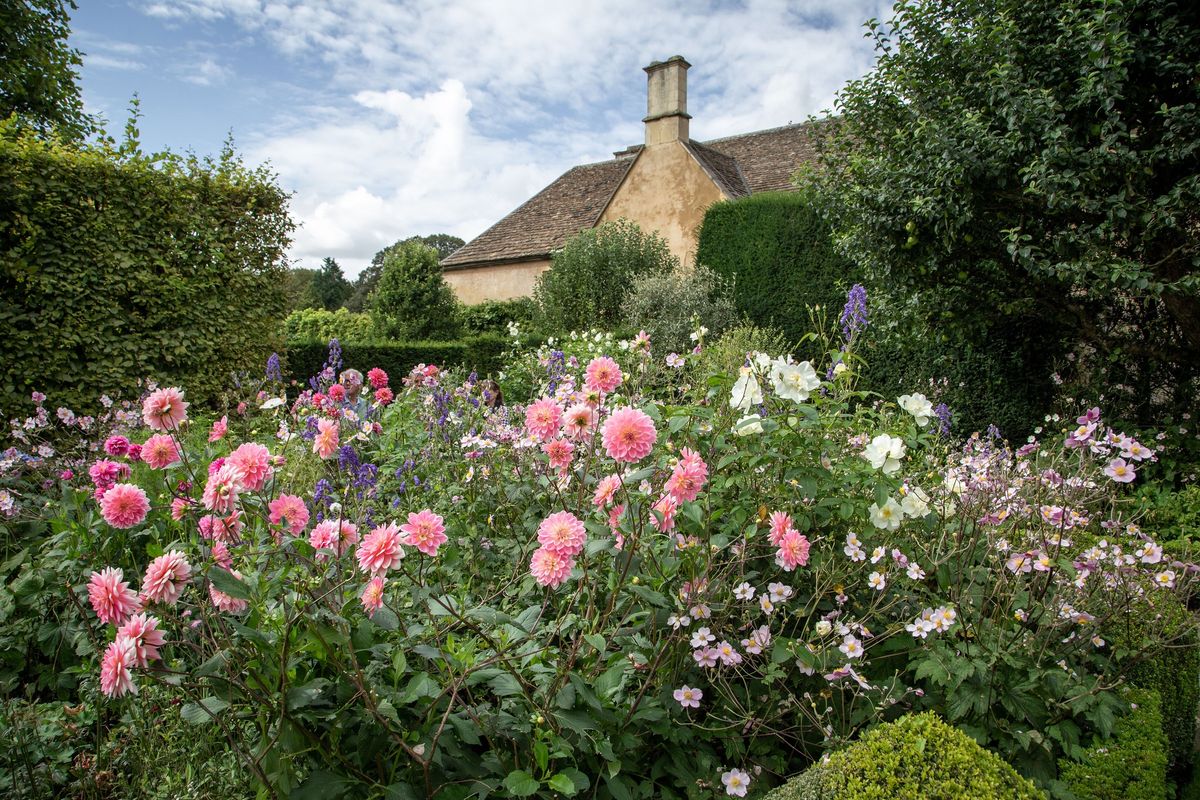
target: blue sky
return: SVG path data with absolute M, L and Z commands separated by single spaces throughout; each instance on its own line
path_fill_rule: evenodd
M 119 134 L 131 95 L 141 97 L 143 147 L 214 154 L 231 131 L 237 148 L 251 164 L 269 161 L 292 196 L 292 216 L 299 224 L 291 254 L 297 266 L 317 266 L 325 255 L 335 257 L 354 276 L 379 248 L 409 235 L 448 232 L 470 239 L 575 164 L 601 160 L 643 138 L 646 63 L 678 53 L 688 58 L 692 137 L 702 140 L 786 124 L 830 107 L 838 87 L 868 70 L 874 58 L 861 23 L 888 15 L 889 4 L 875 0 L 747 0 L 743 2 L 649 2 L 642 0 L 511 2 L 504 0 L 81 0 L 72 20 L 72 44 L 84 52 L 82 82 L 85 104 Z

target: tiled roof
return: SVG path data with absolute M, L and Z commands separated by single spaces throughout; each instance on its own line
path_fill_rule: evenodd
M 642 148 L 634 145 L 611 160 L 573 168 L 479 236 L 442 261 L 444 268 L 459 269 L 489 263 L 545 258 L 581 230 L 594 227 Z M 726 196 L 734 198 L 760 192 L 792 189 L 791 177 L 799 167 L 815 159 L 811 123 L 802 123 L 704 142 L 689 142 L 684 145 Z
M 484 262 L 508 261 L 546 257 L 573 236 L 596 225 L 601 214 L 636 158 L 636 153 L 607 161 L 574 167 L 525 203 L 442 261 L 443 267 L 461 267 Z

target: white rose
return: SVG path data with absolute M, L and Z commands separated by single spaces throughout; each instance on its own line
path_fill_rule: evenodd
M 799 403 L 808 400 L 810 393 L 820 386 L 820 380 L 810 362 L 806 361 L 793 365 L 781 359 L 773 362 L 770 375 L 775 392 L 779 397 Z
M 761 416 L 757 414 L 753 414 L 744 417 L 737 422 L 732 428 L 732 432 L 740 436 L 745 436 L 762 433 Z
M 761 388 L 752 370 L 744 367 L 741 371 L 741 375 L 735 383 L 731 392 L 730 406 L 743 412 L 748 411 L 751 407 L 761 404 L 763 400 Z
M 933 409 L 929 400 L 922 394 L 917 393 L 910 395 L 901 395 L 898 399 L 900 407 L 915 418 L 918 426 L 923 427 L 928 425 L 933 414 Z
M 906 447 L 902 439 L 885 434 L 879 434 L 871 440 L 861 455 L 871 464 L 873 468 L 880 469 L 887 475 L 893 474 L 900 469 L 900 460 L 906 454 Z
M 889 497 L 886 503 L 881 507 L 874 503 L 869 507 L 871 522 L 876 528 L 890 530 L 898 529 L 903 518 L 903 512 L 901 507 L 894 499 Z

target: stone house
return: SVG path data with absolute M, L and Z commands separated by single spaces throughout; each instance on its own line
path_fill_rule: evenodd
M 814 155 L 808 122 L 703 142 L 690 139 L 687 106 L 687 60 L 677 55 L 644 68 L 648 76 L 648 100 L 644 143 L 616 152 L 611 160 L 574 167 L 511 213 L 441 262 L 444 276 L 461 301 L 469 304 L 531 295 L 536 277 L 550 266 L 551 254 L 578 232 L 623 217 L 660 234 L 682 264 L 690 264 L 695 251 L 697 231 L 710 204 L 760 192 L 792 189 L 791 175 Z

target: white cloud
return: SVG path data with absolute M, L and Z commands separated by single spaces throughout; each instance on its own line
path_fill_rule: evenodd
M 103 69 L 126 70 L 142 70 L 146 65 L 140 61 L 133 59 L 115 57 L 103 54 L 96 54 L 94 55 L 86 55 L 82 58 L 88 67 L 94 67 Z
M 181 65 L 179 72 L 180 77 L 184 80 L 195 85 L 208 87 L 224 83 L 233 75 L 233 71 L 210 57 L 206 57 L 194 63 Z
M 693 137 L 708 139 L 799 121 L 831 105 L 838 87 L 868 70 L 873 57 L 861 25 L 869 16 L 885 17 L 890 4 L 877 0 L 763 0 L 650 3 L 639 0 L 608 0 L 604 3 L 497 0 L 166 0 L 143 4 L 144 12 L 179 25 L 191 20 L 235 25 L 278 56 L 321 74 L 320 108 L 315 107 L 282 109 L 270 125 L 251 137 L 252 157 L 269 158 L 294 196 L 294 216 L 302 222 L 292 254 L 311 266 L 325 256 L 336 256 L 351 275 L 367 263 L 375 250 L 403 236 L 439 232 L 476 235 L 573 164 L 608 157 L 611 152 L 641 141 L 645 98 L 644 64 L 680 52 L 693 63 L 688 85 Z M 197 70 L 196 77 L 209 83 L 233 77 L 212 61 L 213 75 Z M 329 109 L 329 96 L 343 98 Z

